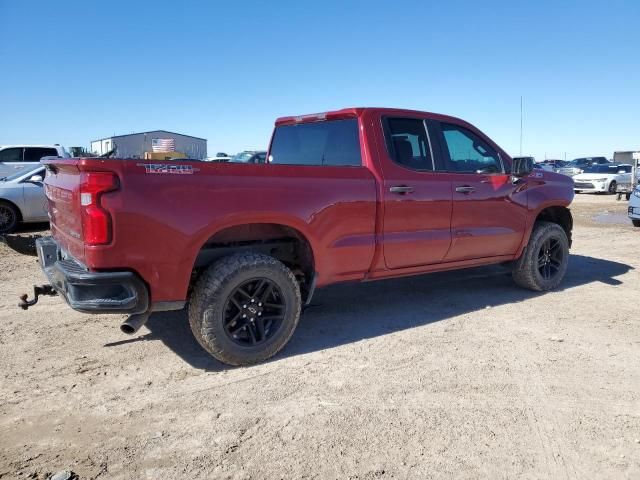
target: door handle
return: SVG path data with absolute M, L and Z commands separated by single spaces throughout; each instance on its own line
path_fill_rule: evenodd
M 462 185 L 464 186 L 459 186 L 455 188 L 456 192 L 461 193 L 468 194 L 473 193 L 475 192 L 475 188 L 471 186 L 467 185 Z
M 414 190 L 414 188 L 409 186 L 403 185 L 399 185 L 401 186 L 391 186 L 389 190 L 391 193 L 402 194 L 412 193 Z

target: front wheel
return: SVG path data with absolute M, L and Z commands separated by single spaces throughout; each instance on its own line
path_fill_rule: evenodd
M 615 180 L 613 180 L 609 185 L 608 189 L 608 193 L 611 194 L 615 194 L 617 190 L 617 184 Z
M 520 258 L 515 262 L 512 273 L 514 281 L 522 287 L 536 291 L 546 291 L 557 287 L 564 277 L 568 265 L 569 251 L 567 236 L 562 227 L 554 223 L 541 221 L 535 223 L 529 242 Z
M 298 323 L 302 304 L 299 285 L 294 275 L 284 264 L 272 257 L 256 253 L 242 253 L 225 257 L 208 268 L 197 281 L 189 304 L 189 322 L 195 338 L 210 354 L 223 363 L 236 366 L 254 364 L 270 358 L 283 348 L 291 337 Z

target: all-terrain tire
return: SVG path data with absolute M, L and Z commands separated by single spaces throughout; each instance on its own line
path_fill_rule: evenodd
M 536 291 L 547 291 L 556 288 L 561 282 L 566 272 L 569 256 L 569 248 L 567 236 L 562 227 L 558 224 L 544 221 L 540 221 L 535 224 L 528 243 L 522 255 L 514 264 L 512 274 L 515 283 L 524 288 Z M 539 266 L 543 245 L 549 240 L 556 242 L 561 250 L 562 256 L 557 272 L 550 278 L 545 278 L 541 272 Z
M 272 257 L 257 253 L 245 252 L 223 258 L 210 266 L 196 282 L 189 304 L 189 322 L 195 338 L 205 350 L 218 360 L 227 364 L 237 366 L 254 364 L 270 358 L 283 348 L 290 339 L 299 321 L 302 303 L 299 285 L 293 273 L 284 264 Z M 249 346 L 237 345 L 225 329 L 225 305 L 234 291 L 246 282 L 261 278 L 265 278 L 274 283 L 281 294 L 284 305 L 284 319 L 274 334 L 259 345 Z
M 4 201 L 0 201 L 0 234 L 4 234 L 11 233 L 15 230 L 20 220 L 20 213 L 16 207 L 10 203 Z
M 634 227 L 640 227 L 640 220 L 638 219 L 632 219 L 632 223 Z

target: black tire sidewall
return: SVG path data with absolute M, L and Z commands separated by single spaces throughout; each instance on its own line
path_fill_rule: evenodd
M 617 182 L 614 180 L 612 180 L 608 188 L 608 193 L 613 194 L 617 193 L 616 192 Z
M 237 270 L 222 280 L 220 286 L 213 294 L 203 299 L 196 313 L 199 320 L 199 330 L 201 342 L 210 353 L 223 362 L 235 365 L 245 365 L 259 362 L 274 355 L 288 342 L 297 325 L 300 314 L 301 303 L 299 289 L 294 277 L 280 262 L 276 264 L 243 265 Z M 285 303 L 285 313 L 284 318 L 277 332 L 263 343 L 259 345 L 245 347 L 234 342 L 228 335 L 224 328 L 224 310 L 227 300 L 233 291 L 240 285 L 248 281 L 260 278 L 267 278 L 276 284 L 282 295 Z

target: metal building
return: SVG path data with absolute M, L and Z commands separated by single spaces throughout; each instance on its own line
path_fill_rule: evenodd
M 158 150 L 159 146 L 173 145 L 175 152 L 184 154 L 186 158 L 199 159 L 203 159 L 207 157 L 207 140 L 200 138 L 171 132 L 163 130 L 152 131 L 114 136 L 97 140 L 91 142 L 90 150 L 97 155 L 102 155 L 115 148 L 116 150 L 115 156 L 119 158 L 136 158 L 141 159 L 145 158 L 145 152 L 163 151 L 165 150 Z

